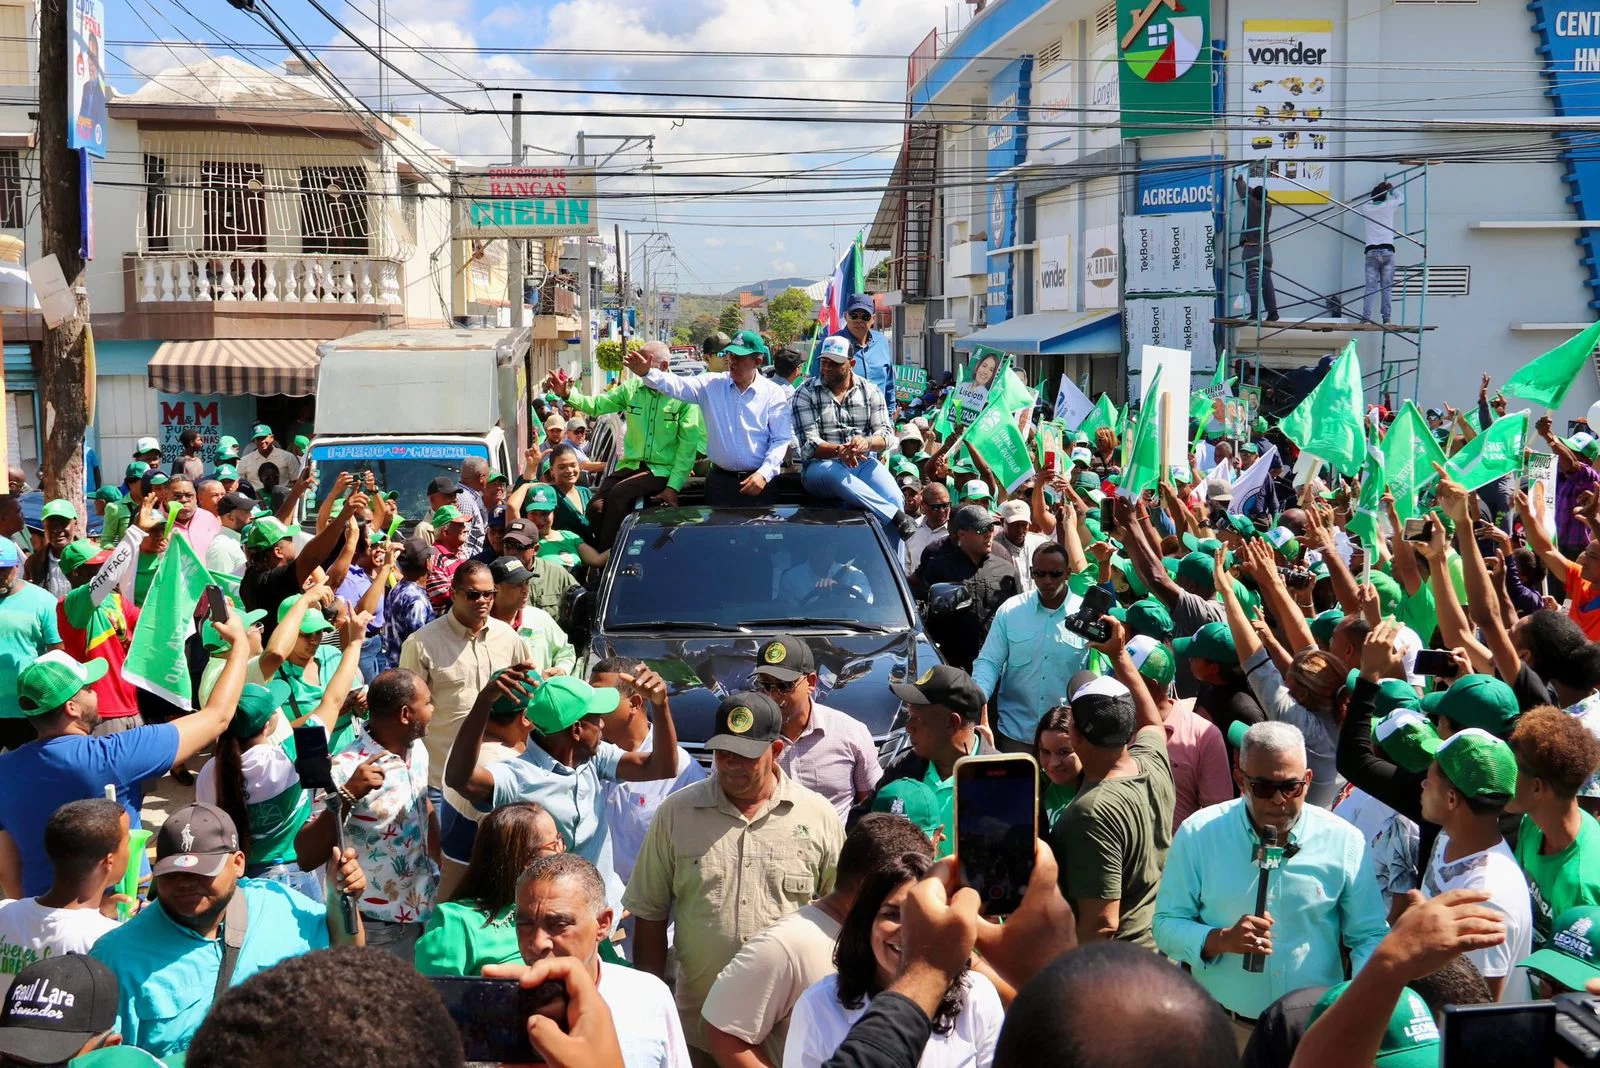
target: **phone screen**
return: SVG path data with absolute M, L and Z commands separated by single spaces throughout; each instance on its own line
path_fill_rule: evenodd
M 293 739 L 296 749 L 294 764 L 302 788 L 332 790 L 334 786 L 331 773 L 331 762 L 326 731 L 320 722 L 314 722 L 293 729 Z
M 1415 675 L 1451 677 L 1457 674 L 1457 665 L 1448 650 L 1424 649 L 1417 652 L 1414 667 Z
M 1433 520 L 1429 518 L 1412 518 L 1404 521 L 1403 528 L 1403 539 L 1408 541 L 1425 542 L 1430 541 Z
M 1108 496 L 1101 502 L 1100 511 L 1101 528 L 1108 535 L 1112 532 L 1115 526 L 1114 505 L 1114 498 Z
M 523 989 L 518 980 L 471 977 L 432 977 L 428 980 L 443 1001 L 461 1036 L 466 1061 L 516 1064 L 543 1063 L 543 1059 L 527 1039 L 526 1019 L 536 1012 L 550 1016 L 565 1027 L 566 1007 L 565 989 L 558 983 L 546 983 L 532 989 Z
M 1446 1007 L 1442 1027 L 1442 1063 L 1453 1068 L 1490 1068 L 1512 1064 L 1535 1066 L 1552 1064 L 1555 1051 L 1554 1032 L 1555 1004 L 1550 1001 Z
M 986 916 L 1008 915 L 1018 908 L 1033 870 L 1037 829 L 1038 764 L 1025 753 L 961 758 L 955 765 L 954 804 L 956 839 L 955 853 L 961 882 L 975 890 L 980 898 L 980 913 Z

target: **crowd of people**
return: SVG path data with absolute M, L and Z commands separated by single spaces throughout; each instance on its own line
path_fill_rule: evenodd
M 164 467 L 158 442 L 142 440 L 121 484 L 96 493 L 97 539 L 69 501 L 49 501 L 35 531 L 0 497 L 0 1019 L 0 1063 L 460 1064 L 484 1029 L 520 1034 L 556 1065 L 776 1068 L 1145 1064 L 1287 1066 L 1437 1063 L 1445 1007 L 1543 999 L 1600 981 L 1588 934 L 1600 907 L 1600 439 L 1536 426 L 1559 465 L 1553 516 L 1539 488 L 1513 474 L 1473 492 L 1440 467 L 1420 501 L 1383 496 L 1376 538 L 1356 523 L 1367 486 L 1303 464 L 1273 420 L 1196 419 L 1193 453 L 1152 491 L 1128 492 L 1118 427 L 1071 435 L 1010 487 L 934 413 L 952 381 L 905 405 L 876 371 L 870 300 L 806 362 L 749 331 L 715 344 L 728 370 L 675 375 L 659 343 L 629 353 L 623 381 L 592 397 L 554 374 L 536 408 L 545 433 L 514 474 L 472 457 L 428 486 L 430 514 L 400 531 L 393 496 L 369 473 L 320 481 L 303 438 L 282 450 L 265 424 L 203 459 L 195 437 Z M 664 667 L 617 655 L 581 659 L 559 619 L 566 594 L 603 568 L 627 515 L 698 490 L 712 508 L 766 508 L 787 492 L 861 508 L 876 518 L 941 654 L 886 683 L 904 710 L 888 743 L 827 702 L 833 684 L 806 632 L 765 636 L 748 650 L 748 688 L 719 693 L 701 764 L 680 744 Z M 991 753 L 1032 755 L 1040 771 L 1032 874 L 1017 910 L 998 923 L 957 877 L 956 762 Z M 185 694 L 153 687 L 128 654 L 165 599 L 166 559 L 183 542 L 233 603 L 187 635 Z M 495 978 L 561 1007 L 485 1021 L 449 1016 L 439 982 Z M 1444 456 L 1505 415 L 1484 381 L 1478 422 L 1430 412 Z M 196 797 L 143 828 L 144 790 L 167 775 Z M 589 442 L 589 418 L 610 421 L 603 448 Z

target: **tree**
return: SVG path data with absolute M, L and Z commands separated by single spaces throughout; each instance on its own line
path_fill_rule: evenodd
M 717 321 L 717 328 L 731 337 L 743 328 L 743 313 L 736 303 L 724 307 Z
M 775 341 L 780 345 L 786 345 L 803 335 L 815 313 L 815 302 L 801 289 L 792 287 L 785 290 L 769 302 L 767 316 L 769 328 Z
M 621 340 L 606 339 L 595 343 L 594 352 L 598 366 L 605 371 L 620 372 L 624 369 Z M 628 340 L 628 352 L 639 351 L 646 342 L 643 338 L 631 337 Z
M 881 284 L 887 287 L 889 280 L 890 259 L 885 258 L 867 272 L 864 281 L 866 285 Z

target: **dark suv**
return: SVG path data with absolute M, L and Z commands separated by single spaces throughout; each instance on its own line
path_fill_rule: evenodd
M 928 638 L 906 579 L 877 522 L 862 511 L 780 504 L 772 509 L 650 508 L 626 519 L 596 586 L 578 594 L 569 607 L 569 633 L 589 663 L 610 655 L 644 661 L 667 680 L 680 743 L 703 762 L 717 702 L 724 693 L 749 688 L 760 649 L 777 634 L 793 633 L 808 641 L 814 653 L 819 677 L 817 700 L 863 721 L 881 747 L 898 747 L 903 706 L 888 684 L 915 677 L 941 660 Z

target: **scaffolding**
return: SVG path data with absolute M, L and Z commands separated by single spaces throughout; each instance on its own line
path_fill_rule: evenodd
M 1247 276 L 1248 198 L 1236 195 L 1235 172 L 1229 174 L 1224 186 L 1224 218 L 1222 232 L 1227 241 L 1220 317 L 1212 320 L 1226 331 L 1226 348 L 1240 374 L 1261 386 L 1262 350 L 1314 347 L 1317 333 L 1370 334 L 1377 339 L 1378 365 L 1364 372 L 1364 387 L 1390 410 L 1406 399 L 1417 400 L 1424 338 L 1434 327 L 1425 320 L 1428 283 L 1428 162 L 1407 165 L 1382 177 L 1401 198 L 1394 225 L 1396 266 L 1391 303 L 1391 322 L 1374 321 L 1358 311 L 1365 292 L 1364 269 L 1362 282 L 1331 293 L 1320 292 L 1273 265 L 1262 264 L 1261 273 L 1269 273 L 1277 291 L 1280 318 L 1265 319 L 1266 300 L 1252 301 Z M 1365 194 L 1350 203 L 1330 197 L 1320 208 L 1272 200 L 1272 210 L 1259 212 L 1254 247 L 1271 250 L 1273 244 L 1313 230 L 1327 231 L 1365 250 L 1362 210 L 1371 200 Z M 1291 161 L 1262 160 L 1264 195 L 1271 199 L 1270 181 L 1316 192 L 1295 177 Z M 1252 368 L 1244 367 L 1244 351 L 1253 351 Z

